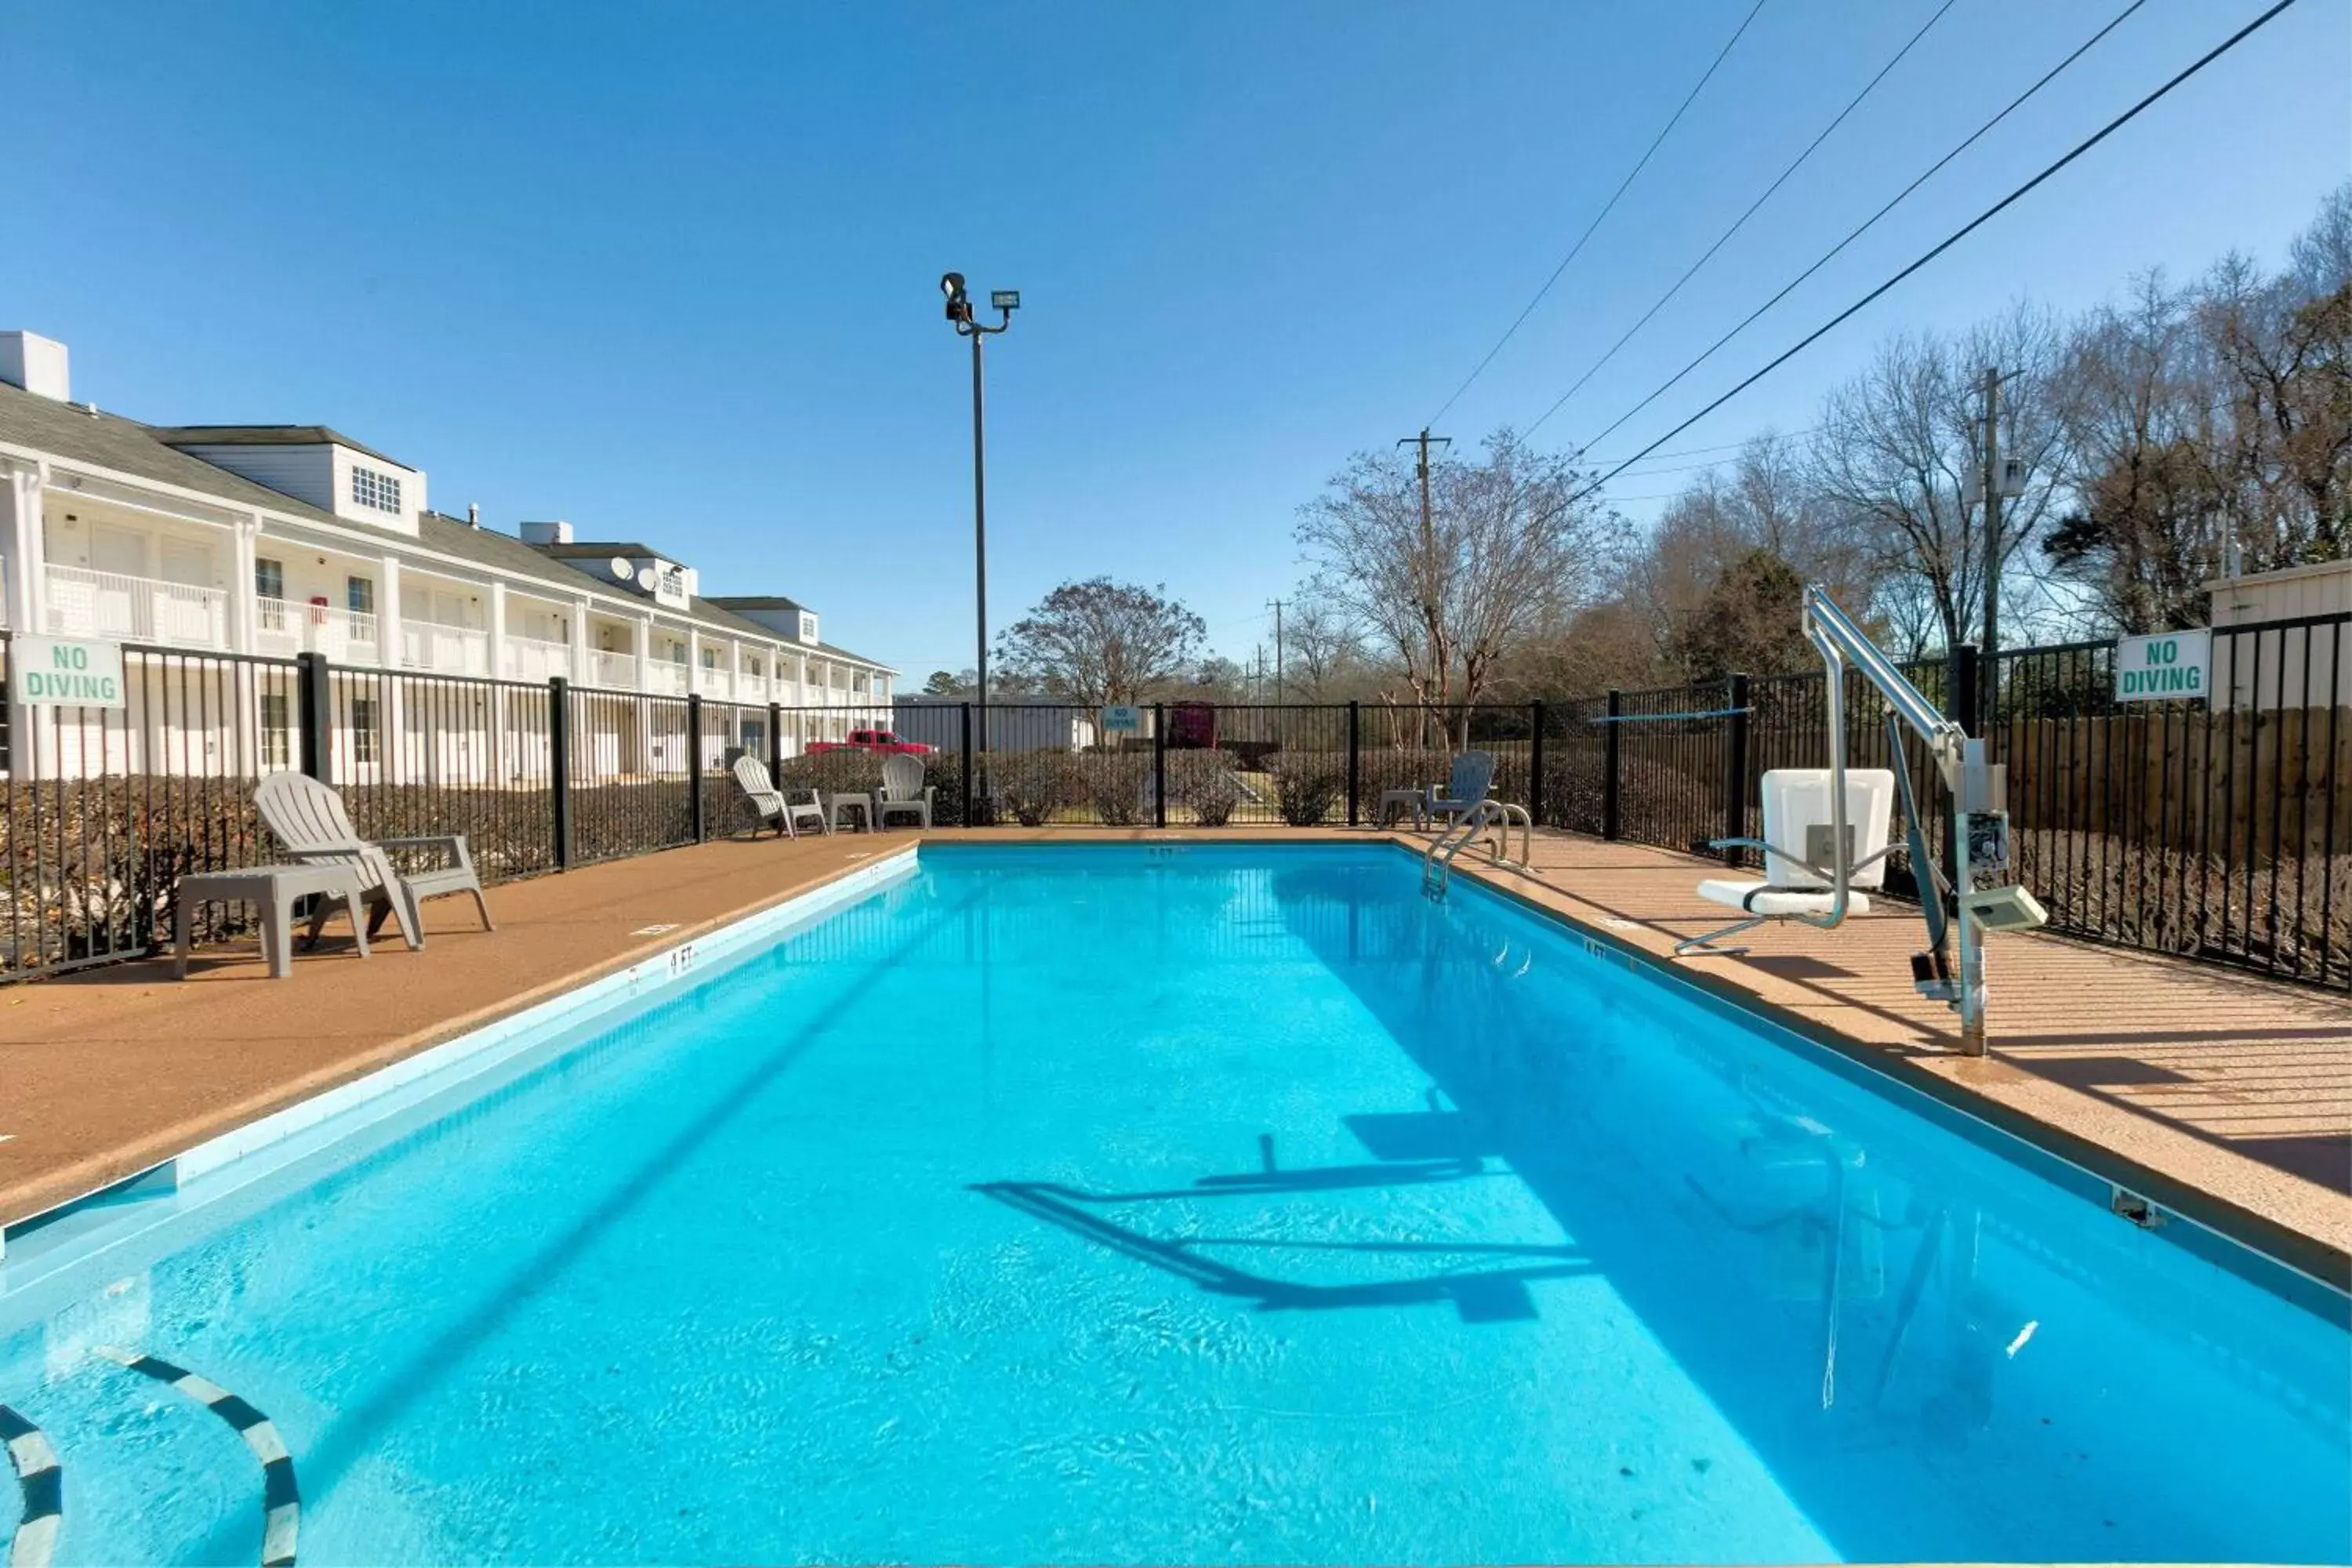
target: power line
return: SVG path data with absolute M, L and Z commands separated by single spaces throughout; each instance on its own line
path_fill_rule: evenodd
M 2124 9 L 2011 101 L 1907 184 L 1904 189 L 1748 315 L 1585 445 L 1598 444 L 1706 361 L 1885 216 L 1924 184 L 2040 91 L 2137 10 L 2147 0 L 2130 0 Z
M 1591 493 L 1644 457 L 1723 405 L 1880 298 L 2003 211 L 2025 196 L 2293 5 L 2297 0 L 2279 1 L 1973 219 L 1696 413 L 1593 481 L 1584 494 Z M 2137 0 L 2125 15 L 2143 1 Z
M 1653 454 L 1660 459 L 1743 449 L 1760 437 L 1751 437 L 1741 440 L 1716 445 L 1694 447 Z M 1814 433 L 1820 426 L 1810 426 L 1792 431 L 1769 433 L 1781 439 L 1790 440 Z M 1593 461 L 1614 461 L 1614 459 L 1590 459 Z
M 1434 426 L 1490 364 L 1546 296 L 1621 199 L 1683 117 L 1763 7 L 1766 0 L 1758 0 L 1673 114 L 1528 303 L 1426 425 Z
M 1528 434 L 1540 427 L 1598 374 L 1693 279 L 1851 115 L 1956 4 L 1958 0 L 1945 0 L 1904 44 L 1726 230 L 1707 247 L 1664 293 L 1528 427 Z

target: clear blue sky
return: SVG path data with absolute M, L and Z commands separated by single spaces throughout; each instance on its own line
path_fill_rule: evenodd
M 709 592 L 791 592 L 824 610 L 829 638 L 922 674 L 971 662 L 968 361 L 939 313 L 938 274 L 1024 290 L 1027 308 L 991 351 L 992 610 L 1000 626 L 1066 575 L 1163 582 L 1209 616 L 1220 649 L 1244 655 L 1298 574 L 1290 516 L 1354 448 L 1386 445 L 1427 419 L 1541 281 L 1746 10 L 1750 0 L 1676 3 L 862 5 L 110 4 L 18 0 L 0 21 L 9 110 L 0 319 L 69 342 L 78 396 L 152 421 L 322 421 L 428 470 L 435 503 L 494 523 L 565 516 L 588 536 L 639 536 L 700 567 Z M 2149 265 L 2190 271 L 2232 246 L 2273 260 L 2352 161 L 2352 26 L 2344 0 L 2308 0 L 1931 269 L 1673 447 L 1806 426 L 1818 395 L 1897 325 L 1958 327 L 2022 294 L 2079 307 Z M 1936 0 L 1770 0 L 1723 70 L 1549 300 L 1444 423 L 1459 438 L 1535 418 L 1928 15 Z M 2122 0 L 1959 0 L 1924 44 L 1695 284 L 1542 432 L 1580 443 L 2112 14 Z M 1600 455 L 1632 450 L 2252 16 L 2257 0 L 2153 0 L 2095 52 Z M 1675 477 L 1620 482 L 1627 499 L 1670 489 Z

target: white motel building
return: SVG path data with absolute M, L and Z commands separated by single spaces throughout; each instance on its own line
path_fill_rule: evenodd
M 340 672 L 336 777 L 360 783 L 398 756 L 431 771 L 467 737 L 416 735 L 419 727 L 502 729 L 500 706 L 530 698 L 488 681 L 542 683 L 560 676 L 580 689 L 783 709 L 782 751 L 891 721 L 894 669 L 822 640 L 818 612 L 784 596 L 705 597 L 694 569 L 638 541 L 583 541 L 566 521 L 525 521 L 513 535 L 431 510 L 425 472 L 320 425 L 154 426 L 73 400 L 66 346 L 26 331 L 0 331 L 0 605 L 10 631 L 214 654 L 283 658 L 315 652 Z M 200 713 L 171 703 L 49 742 L 63 773 L 142 770 L 142 750 L 171 746 L 187 772 L 289 765 L 293 749 L 284 682 L 239 661 L 224 661 L 246 694 Z M 575 758 L 609 775 L 682 765 L 663 752 L 662 726 L 625 716 L 649 705 L 613 703 L 602 733 L 574 736 Z M 383 670 L 482 680 L 475 701 L 400 701 L 416 683 L 373 678 Z M 763 713 L 714 707 L 706 742 L 764 745 Z M 42 732 L 12 710 L 12 735 Z M 137 710 L 142 682 L 127 679 Z

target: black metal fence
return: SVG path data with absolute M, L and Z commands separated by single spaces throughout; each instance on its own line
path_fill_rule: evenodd
M 18 708 L 0 741 L 7 778 L 0 850 L 8 903 L 0 925 L 0 980 L 152 952 L 167 931 L 173 889 L 184 873 L 267 860 L 271 848 L 249 805 L 259 776 L 297 767 L 338 786 L 365 836 L 465 832 L 486 878 L 510 879 L 694 843 L 749 826 L 732 758 L 761 757 L 782 787 L 864 794 L 878 786 L 882 757 L 844 741 L 853 712 L 331 665 L 325 660 L 137 647 L 126 649 L 122 708 Z M 1971 650 L 1905 668 L 1927 696 L 1986 742 L 2003 765 L 2020 870 L 2063 932 L 2221 963 L 2336 988 L 2352 987 L 2352 793 L 2336 784 L 2352 752 L 2350 616 L 2215 630 L 2210 695 L 2195 701 L 2117 702 L 2110 643 L 2010 650 L 1980 670 Z M 1497 795 L 1526 804 L 1538 825 L 1705 854 L 1712 839 L 1753 833 L 1763 773 L 1824 762 L 1824 678 L 1803 674 L 1721 680 L 1552 702 L 1446 708 L 1384 703 L 1147 706 L 1123 731 L 1095 706 L 1034 702 L 902 706 L 900 734 L 919 746 L 935 826 L 1366 826 L 1399 811 L 1401 793 L 1441 785 L 1461 751 L 1491 752 Z M 1947 804 L 1916 736 L 1888 732 L 1883 699 L 1852 674 L 1845 696 L 1849 763 L 1887 766 L 1895 747 L 1911 771 L 1929 841 L 1944 853 Z M 1890 857 L 1890 889 L 1913 889 L 1906 853 Z M 226 935 L 231 916 L 207 910 L 199 936 Z

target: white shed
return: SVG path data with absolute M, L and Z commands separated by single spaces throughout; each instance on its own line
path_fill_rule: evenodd
M 2280 708 L 2332 708 L 2352 702 L 2352 560 L 2340 560 L 2215 580 L 2206 584 L 2213 629 L 2212 687 L 2230 707 Z M 2231 630 L 2287 622 L 2268 631 Z

